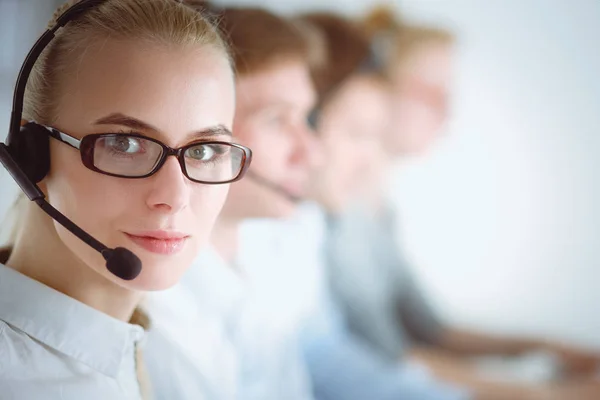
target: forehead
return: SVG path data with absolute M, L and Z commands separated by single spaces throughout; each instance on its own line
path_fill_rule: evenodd
M 171 47 L 128 41 L 108 40 L 103 43 L 91 46 L 61 84 L 60 93 L 58 123 L 70 129 L 83 129 L 93 121 L 111 113 L 120 113 L 133 116 L 150 124 L 165 132 L 182 133 L 215 125 L 222 125 L 231 128 L 235 103 L 233 76 L 226 57 L 215 48 L 208 46 L 190 48 Z
M 305 62 L 298 60 L 291 60 L 285 62 L 281 62 L 256 72 L 239 76 L 236 83 L 238 109 L 245 109 L 250 112 L 271 105 L 284 104 L 300 108 L 311 108 L 316 100 L 316 96 L 309 69 Z

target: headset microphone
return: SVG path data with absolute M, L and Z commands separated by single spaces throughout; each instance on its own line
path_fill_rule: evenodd
M 298 203 L 304 200 L 302 197 L 289 193 L 286 189 L 264 177 L 254 173 L 250 169 L 246 174 L 246 178 L 252 179 L 256 183 L 273 191 L 279 194 L 294 203 Z

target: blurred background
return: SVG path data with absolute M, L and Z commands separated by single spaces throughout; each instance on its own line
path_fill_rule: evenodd
M 452 95 L 452 115 L 443 140 L 427 155 L 404 162 L 394 180 L 393 196 L 401 211 L 401 243 L 412 260 L 417 275 L 441 315 L 458 325 L 497 332 L 534 334 L 538 333 L 600 348 L 600 238 L 600 89 L 600 0 L 485 0 L 398 0 L 392 3 L 406 19 L 437 24 L 452 29 L 458 37 L 455 86 Z M 60 0 L 0 0 L 0 127 L 0 139 L 4 139 L 8 125 L 13 87 L 20 64 Z M 265 0 L 219 1 L 223 4 L 260 4 L 284 13 L 313 9 L 331 9 L 350 15 L 359 15 L 377 2 L 362 0 Z M 4 170 L 0 168 L 0 219 L 11 203 L 18 189 Z

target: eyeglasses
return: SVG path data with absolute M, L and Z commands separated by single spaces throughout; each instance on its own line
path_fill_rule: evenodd
M 152 138 L 136 134 L 94 134 L 86 135 L 80 140 L 51 127 L 36 124 L 46 130 L 51 137 L 80 151 L 82 163 L 89 169 L 110 176 L 133 179 L 149 177 L 157 172 L 164 164 L 169 156 L 177 157 L 183 173 L 188 179 L 194 182 L 208 184 L 223 184 L 237 181 L 243 177 L 250 164 L 252 157 L 252 151 L 248 148 L 238 144 L 219 141 L 207 141 L 195 142 L 179 148 L 172 148 Z

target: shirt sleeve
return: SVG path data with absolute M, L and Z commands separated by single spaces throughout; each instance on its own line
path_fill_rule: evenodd
M 387 223 L 383 225 L 383 229 L 387 230 L 386 251 L 391 259 L 396 261 L 388 265 L 395 270 L 389 275 L 396 276 L 396 287 L 395 300 L 397 315 L 400 323 L 408 334 L 409 338 L 418 343 L 429 344 L 436 344 L 444 328 L 442 320 L 441 320 L 412 273 L 410 263 L 405 256 L 403 248 L 399 244 L 396 214 L 390 208 L 387 213 Z
M 409 271 L 404 271 L 402 290 L 397 299 L 397 308 L 400 321 L 413 341 L 425 344 L 436 344 L 444 328 L 442 322 L 414 278 Z

